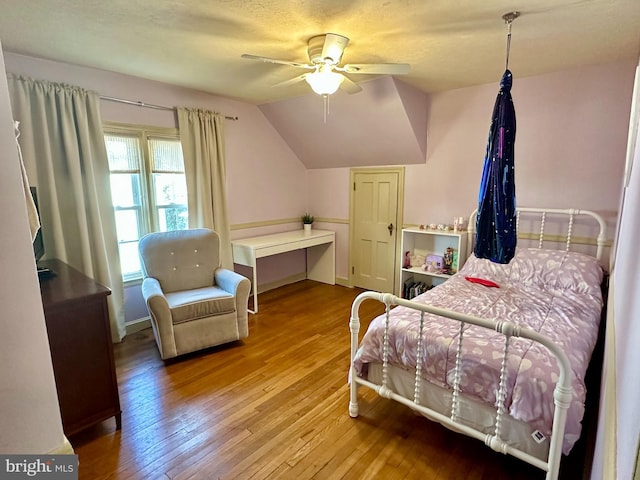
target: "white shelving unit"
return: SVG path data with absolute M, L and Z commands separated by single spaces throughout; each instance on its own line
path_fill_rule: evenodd
M 402 232 L 402 251 L 400 267 L 401 271 L 400 277 L 399 296 L 404 297 L 405 282 L 409 280 L 416 282 L 423 282 L 428 286 L 434 286 L 445 281 L 452 275 L 441 273 L 424 271 L 421 266 L 415 266 L 408 268 L 404 267 L 405 252 L 409 251 L 413 255 L 427 256 L 431 254 L 443 256 L 448 247 L 452 247 L 457 254 L 457 261 L 453 266 L 453 273 L 463 265 L 467 257 L 467 231 L 459 232 L 412 228 L 404 228 Z

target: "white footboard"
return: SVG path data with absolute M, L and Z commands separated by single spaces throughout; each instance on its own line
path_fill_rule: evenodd
M 524 328 L 507 321 L 497 321 L 479 318 L 403 299 L 388 293 L 364 292 L 355 299 L 352 306 L 350 323 L 351 341 L 351 379 L 349 413 L 353 417 L 358 417 L 358 404 L 357 391 L 359 386 L 363 385 L 374 390 L 381 396 L 395 400 L 454 430 L 480 440 L 496 451 L 514 456 L 547 472 L 546 480 L 557 479 L 562 448 L 567 413 L 572 397 L 572 372 L 566 355 L 550 339 L 528 328 Z M 393 391 L 387 386 L 389 312 L 392 305 L 402 305 L 422 312 L 420 320 L 420 334 L 417 346 L 416 358 L 421 358 L 422 348 L 422 331 L 425 313 L 429 313 L 449 318 L 460 322 L 460 330 L 457 348 L 454 378 L 449 417 L 420 404 L 420 392 L 423 380 L 420 363 L 418 361 L 415 375 L 414 398 L 408 398 Z M 548 456 L 546 462 L 506 443 L 502 435 L 502 430 L 505 414 L 504 400 L 506 393 L 506 363 L 511 337 L 520 337 L 530 339 L 543 345 L 556 357 L 559 368 L 559 378 L 554 391 L 555 410 Z M 493 434 L 487 434 L 458 421 L 458 415 L 460 403 L 460 372 L 462 345 L 465 324 L 471 324 L 497 331 L 505 336 L 494 430 Z M 385 325 L 381 384 L 376 384 L 357 376 L 353 363 L 358 347 L 358 336 L 360 325 L 358 313 L 360 305 L 365 299 L 374 299 L 386 304 L 386 321 Z

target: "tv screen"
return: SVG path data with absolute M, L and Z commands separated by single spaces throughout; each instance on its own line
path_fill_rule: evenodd
M 45 252 L 43 240 L 42 235 L 42 228 L 40 228 L 37 233 L 33 243 L 34 254 L 36 262 L 37 262 L 41 259 Z M 40 216 L 37 195 L 36 187 L 30 187 L 31 194 L 39 216 Z

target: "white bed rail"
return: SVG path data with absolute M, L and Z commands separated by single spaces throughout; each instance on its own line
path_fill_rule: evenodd
M 403 299 L 389 293 L 365 292 L 357 296 L 352 305 L 350 322 L 351 342 L 351 379 L 349 413 L 351 417 L 357 417 L 359 412 L 357 392 L 360 385 L 373 389 L 381 396 L 397 401 L 450 428 L 482 441 L 496 451 L 514 456 L 547 472 L 546 480 L 556 480 L 558 475 L 567 413 L 572 397 L 572 373 L 568 359 L 562 350 L 548 338 L 532 330 L 507 321 L 493 321 Z M 391 390 L 387 385 L 389 312 L 392 305 L 401 305 L 421 311 L 420 332 L 421 335 L 425 312 L 460 321 L 460 336 L 457 347 L 451 409 L 451 416 L 444 415 L 419 403 L 419 396 L 422 380 L 419 362 L 416 370 L 414 399 L 409 399 Z M 501 427 L 505 411 L 504 403 L 506 384 L 506 360 L 511 337 L 518 337 L 530 339 L 543 345 L 556 357 L 559 368 L 559 377 L 554 392 L 554 400 L 555 408 L 548 456 L 546 462 L 506 443 L 501 436 Z M 465 324 L 472 324 L 499 332 L 505 337 L 494 433 L 487 434 L 459 422 L 457 418 L 459 396 L 460 366 L 460 358 L 462 354 L 462 334 Z M 365 299 L 375 299 L 386 305 L 386 317 L 384 337 L 382 375 L 382 384 L 376 384 L 357 376 L 354 366 L 354 360 L 359 344 L 358 338 L 360 323 L 358 312 L 361 304 Z M 420 358 L 420 349 L 424 347 L 419 339 L 416 358 Z

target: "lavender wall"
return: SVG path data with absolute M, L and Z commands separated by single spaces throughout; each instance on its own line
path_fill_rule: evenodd
M 307 208 L 307 170 L 256 106 L 196 91 L 120 74 L 14 54 L 5 53 L 7 71 L 44 80 L 67 83 L 96 91 L 102 95 L 172 107 L 176 105 L 211 109 L 229 116 L 238 116 L 239 120 L 226 122 L 226 146 L 228 210 L 232 238 L 240 238 L 299 228 L 299 222 L 287 223 L 292 219 L 297 219 Z M 135 124 L 177 128 L 175 112 L 146 108 L 107 101 L 101 101 L 102 120 Z M 294 254 L 284 254 L 277 257 L 277 268 L 260 268 L 259 284 L 269 284 L 281 278 L 294 277 L 305 270 L 304 258 Z M 141 309 L 139 285 L 126 287 L 127 309 L 127 321 L 139 316 Z
M 232 225 L 250 222 L 279 220 L 298 216 L 306 208 L 306 169 L 256 106 L 208 94 L 121 74 L 6 53 L 6 66 L 8 72 L 27 75 L 33 78 L 68 83 L 96 91 L 102 95 L 172 107 L 176 105 L 211 109 L 230 116 L 238 116 L 239 120 L 226 122 L 227 192 L 229 197 L 229 220 Z M 101 101 L 102 120 L 136 124 L 169 127 L 177 127 L 175 112 L 145 108 L 107 101 Z
M 226 139 L 229 212 L 233 239 L 298 228 L 297 218 L 306 208 L 326 222 L 317 222 L 316 227 L 335 230 L 337 235 L 336 272 L 339 281 L 346 282 L 348 275 L 349 168 L 306 169 L 289 147 L 256 106 L 233 100 L 124 75 L 11 54 L 6 54 L 7 70 L 39 78 L 70 83 L 95 90 L 102 94 L 169 106 L 182 105 L 209 108 L 241 118 L 236 122 L 227 122 Z M 516 149 L 516 182 L 518 203 L 522 205 L 571 206 L 594 209 L 605 215 L 613 226 L 615 222 L 625 150 L 634 66 L 631 61 L 571 70 L 527 78 L 515 77 L 513 92 L 518 121 Z M 498 88 L 497 80 L 491 84 L 434 94 L 428 98 L 427 151 L 424 164 L 406 166 L 406 179 L 404 220 L 406 224 L 451 223 L 453 216 L 467 216 L 475 206 L 491 112 Z M 101 108 L 105 120 L 172 127 L 176 125 L 173 113 L 104 101 Z M 259 284 L 266 284 L 297 275 L 304 270 L 304 262 L 300 255 L 281 255 L 260 265 Z M 351 115 L 367 116 L 367 109 L 359 109 Z M 362 158 L 353 158 L 354 165 L 366 165 Z M 399 163 L 398 158 L 389 158 L 389 166 Z
M 517 117 L 517 132 L 515 152 L 517 197 L 519 205 L 556 206 L 575 206 L 599 211 L 614 221 L 618 205 L 625 154 L 634 67 L 633 63 L 618 63 L 519 79 L 516 74 L 512 91 Z M 418 192 L 428 191 L 433 201 L 426 205 L 408 201 L 404 220 L 420 224 L 429 219 L 441 222 L 474 209 L 482 169 L 491 112 L 498 88 L 497 83 L 441 93 L 432 97 L 426 165 L 408 169 L 406 199 L 415 198 Z
M 326 122 L 323 113 L 323 99 L 314 93 L 262 105 L 261 110 L 308 169 L 348 167 L 364 165 L 387 165 L 389 158 L 393 157 L 405 164 L 419 164 L 424 162 L 426 147 L 426 126 L 428 97 L 425 92 L 392 77 L 383 77 L 360 82 L 361 91 L 354 95 L 340 90 L 328 98 Z
M 518 78 L 516 73 L 512 92 L 517 115 L 516 164 L 517 203 L 522 206 L 575 207 L 596 210 L 605 216 L 614 231 L 623 171 L 635 63 L 625 62 L 564 71 L 535 77 Z M 475 208 L 492 109 L 498 89 L 497 83 L 432 94 L 428 124 L 426 163 L 420 165 L 406 165 L 404 224 L 451 223 L 454 216 L 467 216 Z M 310 207 L 316 215 L 342 220 L 329 227 L 341 231 L 343 222 L 349 218 L 348 190 L 349 168 L 338 168 L 326 170 L 308 170 L 311 192 Z M 340 249 L 337 255 L 337 276 L 348 276 L 348 252 Z

